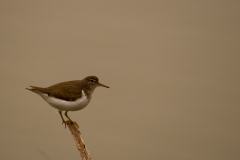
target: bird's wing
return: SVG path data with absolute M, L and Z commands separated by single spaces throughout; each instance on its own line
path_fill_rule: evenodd
M 83 88 L 79 85 L 79 81 L 68 81 L 70 82 L 65 82 L 59 83 L 49 87 L 45 88 L 38 87 L 34 86 L 30 86 L 32 87 L 32 89 L 28 89 L 36 93 L 39 92 L 43 92 L 41 93 L 49 94 L 47 95 L 53 97 L 68 101 L 74 101 L 79 98 L 80 98 L 82 94 L 82 90 Z

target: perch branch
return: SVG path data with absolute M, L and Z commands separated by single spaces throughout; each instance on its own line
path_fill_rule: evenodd
M 82 136 L 77 124 L 75 123 L 71 123 L 73 124 L 68 123 L 67 125 L 73 136 L 75 141 L 76 141 L 76 144 L 77 148 L 79 151 L 82 158 L 82 160 L 91 160 L 91 158 L 88 150 L 87 149 L 87 148 L 84 143 Z

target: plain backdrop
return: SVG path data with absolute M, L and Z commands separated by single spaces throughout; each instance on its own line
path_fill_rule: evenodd
M 0 103 L 0 124 L 1 128 L 0 137 L 0 159 L 7 160 L 23 159 L 50 160 L 81 159 L 69 130 L 61 124 L 61 118 L 54 108 L 50 107 L 41 97 L 26 90 L 29 85 L 46 87 L 59 82 L 80 79 L 90 75 L 95 75 L 99 77 L 101 83 L 110 86 L 110 89 L 100 88 L 96 89 L 91 102 L 85 109 L 77 112 L 70 112 L 69 116 L 79 124 L 86 145 L 90 152 L 92 159 L 97 160 L 222 160 L 240 160 L 240 135 L 240 44 L 240 0 L 224 1 L 204 0 L 200 1 L 184 0 L 150 0 L 114 1 L 106 0 L 96 1 L 88 0 L 84 1 L 78 0 L 54 0 L 50 1 L 42 0 L 28 0 L 14 1 L 0 0 Z

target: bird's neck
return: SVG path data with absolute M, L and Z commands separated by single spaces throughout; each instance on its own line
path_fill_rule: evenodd
M 88 86 L 89 87 L 86 87 L 83 89 L 89 100 L 90 100 L 94 91 L 96 87 L 92 87 Z

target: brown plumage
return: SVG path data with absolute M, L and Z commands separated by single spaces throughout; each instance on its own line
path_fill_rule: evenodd
M 103 86 L 109 88 L 108 86 L 102 85 L 102 84 L 98 82 L 98 78 L 95 76 L 89 76 L 81 80 L 76 80 L 58 83 L 54 85 L 50 86 L 46 88 L 39 87 L 35 86 L 30 86 L 31 88 L 32 89 L 26 88 L 27 89 L 36 93 L 37 93 L 41 92 L 46 94 L 51 97 L 53 97 L 64 100 L 69 101 L 74 101 L 82 96 L 82 91 L 83 89 L 87 96 L 88 97 L 90 97 L 94 89 L 98 86 Z
M 74 101 L 82 96 L 82 92 L 80 92 L 84 89 L 84 85 L 82 85 L 80 80 L 76 80 L 74 81 L 62 82 L 48 87 L 46 88 L 39 87 L 33 86 L 29 86 L 33 88 L 31 89 L 25 88 L 27 89 L 34 92 L 40 92 L 48 94 L 48 96 L 54 97 L 57 98 L 68 101 Z

